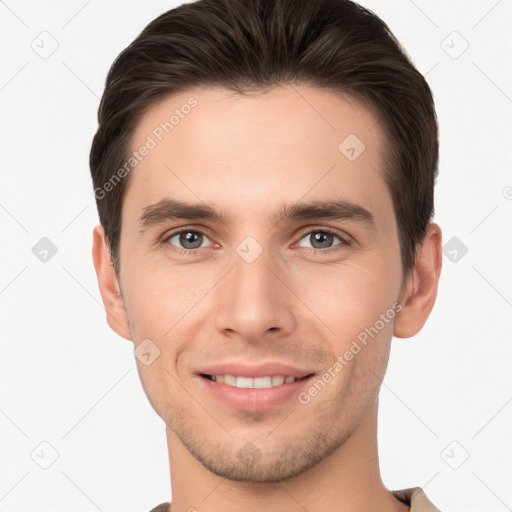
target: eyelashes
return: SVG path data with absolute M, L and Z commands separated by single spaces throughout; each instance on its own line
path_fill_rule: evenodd
M 341 250 L 351 245 L 352 241 L 348 235 L 341 235 L 338 231 L 328 228 L 315 228 L 302 233 L 298 241 L 293 247 L 297 246 L 305 249 L 310 253 L 315 253 L 330 254 L 334 251 Z M 211 241 L 205 233 L 197 229 L 192 229 L 182 228 L 165 235 L 163 242 L 176 254 L 188 256 L 195 256 L 201 250 L 209 246 L 202 243 Z M 304 239 L 309 240 L 309 246 L 305 246 L 301 243 Z M 314 247 L 315 244 L 324 244 L 324 247 Z M 330 245 L 331 241 L 335 245 Z M 326 248 L 325 244 L 330 244 Z M 175 239 L 174 244 L 171 240 Z M 181 244 L 181 247 L 175 244 Z
M 300 241 L 306 238 L 311 238 L 313 234 L 316 235 L 320 234 L 327 235 L 327 240 L 337 239 L 341 242 L 331 247 L 321 247 L 323 248 L 310 247 L 315 251 L 326 252 L 330 250 L 334 249 L 340 245 L 349 245 L 347 240 L 335 232 L 331 230 L 323 229 L 316 229 L 309 231 L 306 235 L 301 237 Z M 315 236 L 315 243 L 319 242 L 321 245 L 325 241 L 319 241 L 318 237 Z M 303 248 L 305 246 L 299 245 Z

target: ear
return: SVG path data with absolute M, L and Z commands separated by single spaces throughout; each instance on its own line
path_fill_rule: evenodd
M 119 335 L 128 340 L 132 340 L 124 301 L 122 297 L 118 280 L 110 256 L 108 241 L 103 227 L 99 225 L 94 228 L 92 255 L 102 300 L 107 314 L 107 321 L 110 327 Z
M 430 223 L 427 227 L 423 241 L 416 248 L 416 262 L 407 276 L 402 297 L 400 301 L 402 308 L 395 317 L 393 336 L 400 338 L 408 338 L 413 336 L 421 330 L 430 314 L 435 302 L 442 263 L 442 233 L 440 227 L 434 223 Z

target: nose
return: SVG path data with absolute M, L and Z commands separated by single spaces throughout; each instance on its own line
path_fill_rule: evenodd
M 232 336 L 237 334 L 247 342 L 253 343 L 271 337 L 281 337 L 291 333 L 295 329 L 296 321 L 294 297 L 287 282 L 285 270 L 279 262 L 264 250 L 254 261 L 248 262 L 238 254 L 234 254 L 232 261 L 233 268 L 216 289 L 216 327 L 220 332 Z

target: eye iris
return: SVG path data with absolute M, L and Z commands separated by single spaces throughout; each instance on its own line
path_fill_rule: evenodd
M 184 248 L 189 249 L 195 249 L 200 247 L 202 243 L 202 235 L 198 233 L 190 232 L 184 232 L 180 234 L 179 239 L 180 243 Z
M 323 248 L 330 247 L 332 244 L 334 236 L 332 234 L 324 232 L 317 232 L 312 235 L 311 234 L 312 246 L 315 248 Z M 316 246 L 317 242 L 320 246 Z

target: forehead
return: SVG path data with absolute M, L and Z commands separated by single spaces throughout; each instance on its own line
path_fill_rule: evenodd
M 383 153 L 387 142 L 375 115 L 354 98 L 310 86 L 286 85 L 271 89 L 264 93 L 240 95 L 221 87 L 192 89 L 167 97 L 154 106 L 143 116 L 132 138 L 130 151 L 146 154 L 138 158 L 131 174 L 125 202 L 141 208 L 170 196 L 182 199 L 199 199 L 210 204 L 229 201 L 240 213 L 257 201 L 259 207 L 263 197 L 268 207 L 304 198 L 315 200 L 333 196 L 364 203 L 371 209 L 380 196 L 387 194 L 383 173 Z

